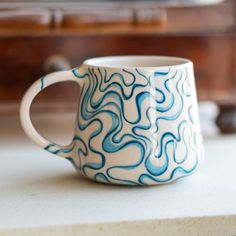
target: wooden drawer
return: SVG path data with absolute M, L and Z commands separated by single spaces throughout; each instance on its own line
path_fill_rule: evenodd
M 231 95 L 235 88 L 235 75 L 234 71 L 235 59 L 235 55 L 234 51 L 235 45 L 235 35 L 203 36 L 165 36 L 143 35 L 122 35 L 110 36 L 106 35 L 94 36 L 90 36 L 54 36 L 14 37 L 0 37 L 0 51 L 1 55 L 0 60 L 1 65 L 0 70 L 0 101 L 19 100 L 29 85 L 44 74 L 43 67 L 46 60 L 49 56 L 57 54 L 64 55 L 70 62 L 72 67 L 80 65 L 84 59 L 97 56 L 116 55 L 133 55 L 137 54 L 158 55 L 167 55 L 185 57 L 193 60 L 195 68 L 197 86 L 199 94 L 202 99 L 207 99 L 218 100 L 220 94 L 226 94 Z M 70 89 L 70 85 L 65 85 L 55 91 L 45 95 L 45 98 L 51 97 L 67 99 L 72 96 Z M 222 50 L 219 50 L 219 45 L 221 45 Z
M 50 3 L 46 4 L 21 3 L 15 4 L 14 3 L 4 4 L 0 3 L 0 32 L 13 31 L 23 32 L 28 29 L 35 32 L 39 33 L 41 29 L 46 29 L 53 33 L 66 33 L 70 32 L 99 34 L 108 33 L 147 33 L 180 34 L 187 34 L 203 32 L 232 32 L 235 24 L 234 19 L 234 10 L 236 7 L 235 0 L 228 0 L 218 4 L 206 6 L 171 6 L 165 5 L 152 1 L 140 1 L 135 4 L 129 1 L 123 2 L 105 2 L 101 1 L 96 4 L 85 3 L 55 4 Z
M 105 5 L 101 4 L 94 8 L 92 6 L 88 7 L 76 6 L 62 9 L 60 19 L 57 23 L 58 28 L 69 31 L 70 30 L 80 32 L 90 32 L 92 31 L 97 33 L 112 32 L 142 32 L 146 33 L 150 32 L 169 33 L 173 34 L 182 33 L 187 33 L 187 34 L 199 32 L 233 31 L 235 22 L 234 21 L 234 16 L 235 2 L 231 0 L 214 5 L 204 6 L 163 6 L 154 2 L 141 2 L 138 4 L 115 4 Z
M 213 33 L 211 32 L 229 31 L 233 31 L 235 26 L 234 15 L 234 11 L 236 7 L 235 1 L 225 1 L 215 5 L 204 6 L 186 7 L 173 7 L 167 8 L 167 19 L 165 28 L 163 28 L 162 32 L 169 32 L 173 33 L 182 32 L 182 33 L 191 32 L 195 33 L 200 32 Z
M 49 29 L 51 25 L 52 14 L 49 10 L 41 8 L 19 8 L 17 9 L 1 9 L 0 12 L 0 30 L 3 31 L 12 31 L 19 30 L 24 31 L 28 30 L 32 31 Z

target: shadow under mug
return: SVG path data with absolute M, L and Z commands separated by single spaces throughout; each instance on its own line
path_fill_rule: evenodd
M 149 185 L 167 183 L 188 175 L 195 171 L 203 158 L 203 150 L 202 139 L 199 122 L 195 83 L 192 62 L 183 58 L 152 56 L 114 56 L 89 59 L 84 62 L 80 67 L 67 71 L 56 72 L 43 77 L 34 83 L 25 94 L 21 102 L 20 113 L 21 123 L 26 134 L 36 143 L 49 152 L 67 159 L 85 176 L 93 180 L 105 183 L 132 185 Z M 76 121 L 75 134 L 70 144 L 66 146 L 60 146 L 42 137 L 32 125 L 30 117 L 30 106 L 32 101 L 37 94 L 48 86 L 63 81 L 75 81 L 80 87 L 80 97 Z

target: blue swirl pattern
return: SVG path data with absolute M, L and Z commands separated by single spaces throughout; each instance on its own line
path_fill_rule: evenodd
M 76 134 L 73 141 L 73 146 L 67 149 L 55 150 L 53 143 L 44 149 L 56 154 L 60 152 L 68 153 L 68 159 L 86 176 L 99 182 L 132 185 L 145 185 L 167 183 L 192 173 L 197 167 L 202 155 L 202 141 L 199 126 L 194 80 L 191 69 L 186 66 L 182 67 L 161 68 L 157 71 L 148 72 L 140 69 L 110 69 L 94 67 L 88 67 L 85 72 L 79 68 L 74 69 L 73 73 L 76 78 L 84 81 L 81 91 L 81 97 L 78 108 Z

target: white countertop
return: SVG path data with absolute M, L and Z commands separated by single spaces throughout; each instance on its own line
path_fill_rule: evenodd
M 110 235 L 156 235 L 160 233 L 164 235 L 177 235 L 177 231 L 180 235 L 236 235 L 236 135 L 212 137 L 205 140 L 206 159 L 200 170 L 192 176 L 167 185 L 147 187 L 131 187 L 113 186 L 95 183 L 79 175 L 68 161 L 50 154 L 31 143 L 23 134 L 15 117 L 2 117 L 0 127 L 1 132 L 0 142 L 0 235 Z M 73 116 L 60 116 L 56 114 L 51 119 L 39 118 L 35 122 L 41 124 L 40 132 L 51 133 L 53 138 L 58 137 L 55 127 L 61 125 L 60 136 L 63 129 L 72 128 L 68 123 L 73 120 Z M 50 129 L 43 128 L 45 123 L 52 124 Z M 69 132 L 62 137 L 70 136 Z M 54 122 L 57 116 L 58 124 Z

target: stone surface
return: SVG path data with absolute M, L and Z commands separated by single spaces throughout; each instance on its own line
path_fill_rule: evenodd
M 26 138 L 21 130 L 16 117 L 1 117 L 0 156 L 0 235 L 80 235 L 81 231 L 85 235 L 112 235 L 127 235 L 136 235 L 140 233 L 144 235 L 173 235 L 177 232 L 182 235 L 236 235 L 236 173 L 235 169 L 236 163 L 236 135 L 226 136 L 212 136 L 205 140 L 206 157 L 205 161 L 198 172 L 189 177 L 167 185 L 147 187 L 131 187 L 113 186 L 95 183 L 86 179 L 76 172 L 68 161 L 52 155 L 37 147 Z M 56 115 L 49 117 L 38 116 L 35 122 L 39 130 L 56 141 L 68 141 L 72 128 L 74 115 Z

